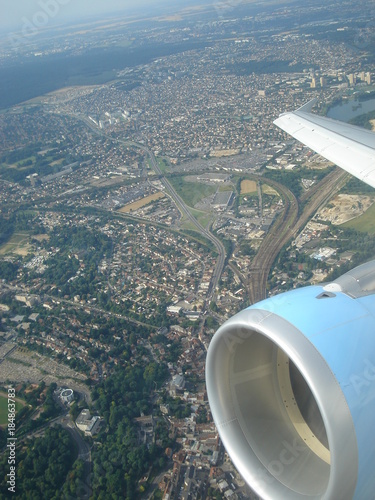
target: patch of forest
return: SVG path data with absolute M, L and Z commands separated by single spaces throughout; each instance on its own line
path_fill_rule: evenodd
M 77 456 L 77 452 L 69 433 L 64 429 L 59 426 L 48 428 L 45 432 L 44 436 L 40 438 L 34 438 L 29 442 L 27 447 L 19 445 L 16 450 L 17 463 L 16 468 L 16 493 L 18 499 L 55 499 L 62 498 L 61 490 L 67 478 L 68 473 Z M 0 461 L 0 475 L 4 478 L 9 472 L 8 457 L 8 453 L 4 453 Z
M 166 460 L 164 452 L 165 448 L 173 444 L 168 435 L 168 430 L 163 419 L 159 419 L 155 425 L 155 442 L 147 447 L 139 437 L 139 428 L 134 419 L 143 415 L 150 415 L 152 410 L 150 399 L 150 393 L 156 388 L 160 387 L 169 375 L 166 365 L 154 362 L 150 362 L 147 366 L 133 366 L 121 367 L 94 389 L 92 395 L 95 409 L 103 416 L 105 421 L 101 431 L 96 438 L 97 444 L 92 454 L 93 460 L 93 470 L 92 487 L 96 498 L 126 498 L 130 500 L 140 497 L 139 480 L 152 468 L 157 471 L 165 465 Z

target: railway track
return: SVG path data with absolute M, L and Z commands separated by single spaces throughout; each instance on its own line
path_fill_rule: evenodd
M 284 206 L 283 212 L 279 215 L 268 234 L 263 241 L 253 261 L 249 270 L 250 277 L 249 286 L 249 299 L 251 304 L 260 301 L 266 297 L 266 287 L 269 271 L 280 250 L 290 238 L 292 233 L 292 229 L 295 225 L 298 217 L 298 201 L 292 192 L 284 186 L 275 182 L 270 182 L 267 178 L 267 183 L 276 189 L 283 198 Z
M 313 214 L 333 196 L 345 184 L 347 177 L 346 171 L 336 168 L 314 187 L 315 188 L 301 199 L 306 203 L 302 212 L 299 216 L 299 205 L 297 200 L 291 191 L 281 184 L 267 180 L 267 183 L 273 186 L 282 195 L 284 202 L 284 209 L 266 237 L 263 241 L 255 257 L 249 270 L 250 277 L 248 288 L 250 305 L 266 298 L 266 289 L 269 272 L 276 258 L 282 247 L 295 237 L 302 227 L 306 224 Z

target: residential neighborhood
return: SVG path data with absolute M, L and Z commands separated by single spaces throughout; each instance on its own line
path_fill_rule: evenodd
M 210 411 L 205 382 L 206 353 L 214 333 L 230 317 L 255 302 L 290 289 L 331 280 L 348 269 L 373 257 L 375 193 L 323 158 L 291 138 L 272 123 L 281 113 L 294 110 L 315 98 L 314 113 L 374 128 L 375 91 L 372 25 L 368 21 L 371 3 L 361 12 L 350 2 L 319 3 L 272 4 L 263 9 L 249 2 L 228 2 L 152 17 L 99 20 L 93 25 L 75 24 L 44 38 L 43 32 L 14 48 L 9 37 L 0 37 L 0 68 L 34 66 L 42 68 L 36 80 L 45 91 L 38 93 L 31 81 L 26 100 L 20 83 L 18 100 L 11 92 L 0 101 L 0 387 L 14 389 L 18 398 L 19 456 L 28 457 L 28 443 L 57 441 L 74 452 L 61 468 L 62 482 L 50 485 L 51 496 L 58 489 L 61 498 L 194 499 L 256 499 L 224 449 Z M 81 61 L 81 70 L 58 85 L 52 70 L 57 59 L 67 73 Z M 2 447 L 7 426 L 0 421 L 0 443 Z M 22 469 L 19 482 L 26 485 L 28 472 Z

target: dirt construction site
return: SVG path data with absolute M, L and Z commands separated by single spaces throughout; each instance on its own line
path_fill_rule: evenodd
M 368 210 L 375 201 L 375 196 L 359 195 L 339 194 L 334 198 L 319 212 L 318 217 L 321 220 L 328 221 L 335 225 L 340 225 L 354 218 L 358 217 Z

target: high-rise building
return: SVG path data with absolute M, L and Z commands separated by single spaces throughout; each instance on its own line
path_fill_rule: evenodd
M 349 84 L 350 86 L 354 86 L 356 82 L 356 78 L 355 73 L 354 75 L 353 73 L 348 75 Z

